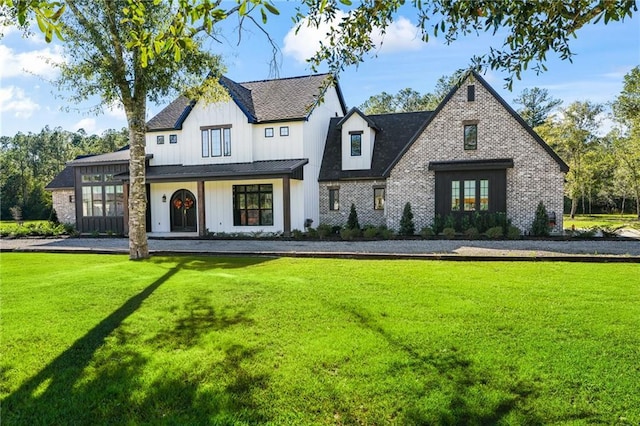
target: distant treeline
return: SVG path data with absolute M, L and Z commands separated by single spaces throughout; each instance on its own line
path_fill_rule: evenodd
M 19 133 L 12 137 L 4 136 L 0 137 L 0 217 L 3 221 L 12 219 L 11 208 L 17 206 L 21 208 L 23 220 L 49 219 L 51 212 L 51 194 L 43 188 L 64 168 L 66 163 L 79 155 L 98 154 L 114 151 L 128 144 L 128 130 L 124 128 L 120 130 L 108 130 L 100 135 L 88 135 L 82 129 L 74 133 L 58 128 L 51 129 L 47 126 L 38 133 Z

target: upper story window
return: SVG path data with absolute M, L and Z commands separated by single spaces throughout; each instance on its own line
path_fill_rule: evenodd
M 350 132 L 350 142 L 351 156 L 361 156 L 362 136 L 362 132 Z
M 172 144 L 177 144 L 177 134 L 171 134 L 169 137 L 169 143 Z
M 201 128 L 202 157 L 210 157 L 231 156 L 231 125 L 226 126 L 218 126 Z
M 157 137 L 157 144 L 164 144 L 164 135 L 160 135 L 158 136 Z
M 287 126 L 284 126 L 280 127 L 280 136 L 289 136 L 289 127 Z
M 464 124 L 464 150 L 477 150 L 477 123 Z
M 270 138 L 274 137 L 274 128 L 270 127 L 269 128 L 265 128 L 265 136 L 266 138 Z

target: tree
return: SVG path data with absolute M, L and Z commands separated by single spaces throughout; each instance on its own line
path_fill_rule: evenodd
M 422 95 L 414 89 L 408 88 L 403 89 L 394 95 L 384 92 L 372 96 L 358 107 L 366 114 L 379 114 L 399 112 L 426 111 L 434 110 L 457 83 L 464 74 L 464 70 L 459 70 L 450 76 L 443 75 L 438 80 L 435 87 L 434 93 L 427 93 Z
M 131 260 L 149 257 L 146 233 L 145 152 L 146 101 L 157 101 L 175 91 L 183 91 L 189 98 L 209 101 L 220 100 L 227 95 L 216 79 L 222 69 L 220 58 L 204 51 L 202 44 L 204 34 L 213 34 L 215 24 L 233 14 L 255 21 L 251 16 L 252 11 L 259 10 L 265 23 L 267 18 L 267 12 L 277 14 L 277 10 L 266 0 L 241 0 L 228 9 L 223 8 L 219 0 L 156 0 L 152 3 L 142 0 L 66 0 L 62 1 L 32 0 L 26 1 L 0 0 L 10 6 L 20 26 L 34 18 L 48 41 L 55 35 L 62 40 L 67 63 L 60 65 L 61 75 L 57 82 L 59 87 L 76 91 L 72 101 L 80 101 L 92 96 L 100 96 L 104 105 L 119 102 L 123 107 L 127 118 L 130 150 L 129 174 L 130 178 L 129 201 L 129 247 Z
M 624 80 L 623 90 L 613 103 L 612 108 L 615 119 L 625 127 L 625 132 L 614 137 L 614 155 L 619 162 L 619 166 L 628 179 L 630 186 L 635 194 L 636 202 L 636 211 L 638 219 L 640 220 L 640 66 L 636 66 L 629 73 L 625 75 Z
M 509 73 L 505 86 L 511 88 L 514 77 L 518 79 L 524 70 L 531 68 L 537 73 L 546 70 L 545 62 L 549 53 L 553 52 L 563 59 L 571 60 L 573 54 L 569 42 L 584 25 L 604 19 L 605 23 L 623 20 L 637 10 L 636 0 L 605 1 L 601 0 L 579 0 L 570 2 L 552 1 L 524 1 L 424 0 L 411 2 L 416 14 L 421 37 L 426 42 L 433 36 L 443 35 L 447 44 L 453 43 L 458 37 L 485 32 L 506 34 L 499 47 L 489 46 L 488 52 L 475 56 L 471 59 L 471 67 L 478 69 L 502 69 Z M 351 0 L 303 0 L 296 17 L 299 27 L 305 25 L 318 27 L 321 23 L 332 22 L 331 27 L 316 54 L 309 60 L 315 71 L 325 62 L 335 75 L 347 67 L 362 62 L 369 53 L 376 50 L 371 34 L 379 31 L 383 33 L 394 21 L 405 2 L 400 0 L 388 1 L 367 1 L 351 7 Z M 348 13 L 343 13 L 339 19 L 338 12 L 343 5 L 348 6 Z
M 415 226 L 413 220 L 413 215 L 411 207 L 411 203 L 407 202 L 404 207 L 402 216 L 400 222 L 399 234 L 405 236 L 411 236 L 415 234 Z
M 572 201 L 571 210 L 571 219 L 575 216 L 576 211 L 580 197 L 584 200 L 588 193 L 592 178 L 588 169 L 588 153 L 596 148 L 600 140 L 596 134 L 600 122 L 599 115 L 603 110 L 603 105 L 586 102 L 574 102 L 565 109 L 561 110 L 560 118 L 553 117 L 535 129 L 558 153 L 569 166 L 570 170 L 567 174 L 567 183 L 565 190 Z
M 547 89 L 543 89 L 536 87 L 534 87 L 530 90 L 526 88 L 521 92 L 520 96 L 514 99 L 514 102 L 523 106 L 523 108 L 517 110 L 521 117 L 533 128 L 543 124 L 549 116 L 552 110 L 561 104 L 563 100 L 552 98 L 549 94 Z
M 360 228 L 358 217 L 356 209 L 355 204 L 352 203 L 350 208 L 350 212 L 346 226 L 347 229 L 354 230 L 359 230 Z

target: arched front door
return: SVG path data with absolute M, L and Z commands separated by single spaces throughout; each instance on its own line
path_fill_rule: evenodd
M 196 200 L 193 194 L 189 191 L 185 189 L 180 189 L 173 194 L 171 198 L 171 202 L 170 206 L 171 210 L 171 232 L 195 232 L 197 229 L 197 215 Z

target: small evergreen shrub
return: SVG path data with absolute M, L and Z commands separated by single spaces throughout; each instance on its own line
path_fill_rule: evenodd
M 319 235 L 318 236 L 318 232 L 315 228 L 309 227 L 307 229 L 307 236 L 312 239 L 317 239 Z
M 340 230 L 340 235 L 343 240 L 352 240 L 360 236 L 360 231 L 361 230 L 357 229 L 344 228 Z
M 452 227 L 447 227 L 443 229 L 442 234 L 448 239 L 452 239 L 454 238 L 456 234 L 456 230 Z
M 468 238 L 473 239 L 477 239 L 480 235 L 480 233 L 477 228 L 473 227 L 470 227 L 464 231 L 465 236 Z
M 451 228 L 455 229 L 456 227 L 456 220 L 454 216 L 450 214 L 444 219 L 443 228 Z
M 368 239 L 374 238 L 378 236 L 378 228 L 371 226 L 366 226 L 363 231 L 363 236 L 366 238 L 370 238 Z
M 317 228 L 317 233 L 319 238 L 322 239 L 329 237 L 329 236 L 334 234 L 333 230 L 331 225 L 325 224 L 319 224 Z
M 358 217 L 355 205 L 352 203 L 351 205 L 350 212 L 347 223 L 346 228 L 351 229 L 360 229 L 360 226 L 358 221 Z
M 496 226 L 489 228 L 485 233 L 486 236 L 491 239 L 497 239 L 502 238 L 504 234 L 503 227 L 501 226 Z
M 60 224 L 57 214 L 56 210 L 53 208 L 52 207 L 50 215 L 48 221 L 56 225 Z
M 466 233 L 466 229 L 467 230 L 471 228 L 475 228 L 476 227 L 472 226 L 470 217 L 466 215 L 462 217 L 461 222 L 460 230 Z
M 400 225 L 399 234 L 403 236 L 411 236 L 415 234 L 415 226 L 413 220 L 413 214 L 411 209 L 411 205 L 408 201 L 404 207 L 403 213 L 400 221 Z
M 510 225 L 507 230 L 506 234 L 507 238 L 512 240 L 519 239 L 521 235 L 521 232 L 519 228 L 515 226 L 511 225 Z
M 535 216 L 533 223 L 531 227 L 531 234 L 534 236 L 549 236 L 550 229 L 549 222 L 549 217 L 545 207 L 542 201 L 540 201 L 536 209 Z
M 445 226 L 444 225 L 444 219 L 438 214 L 436 214 L 434 218 L 433 225 L 432 223 L 431 228 L 432 230 L 434 235 L 439 235 L 437 234 L 441 233 Z
M 303 238 L 303 233 L 302 231 L 298 229 L 295 229 L 291 231 L 291 237 L 298 240 Z
M 386 240 L 395 238 L 394 237 L 394 231 L 390 229 L 385 225 L 382 225 L 378 227 L 378 235 L 382 238 Z
M 424 238 L 430 238 L 434 236 L 435 235 L 434 231 L 432 227 L 423 227 L 420 231 L 420 235 Z

